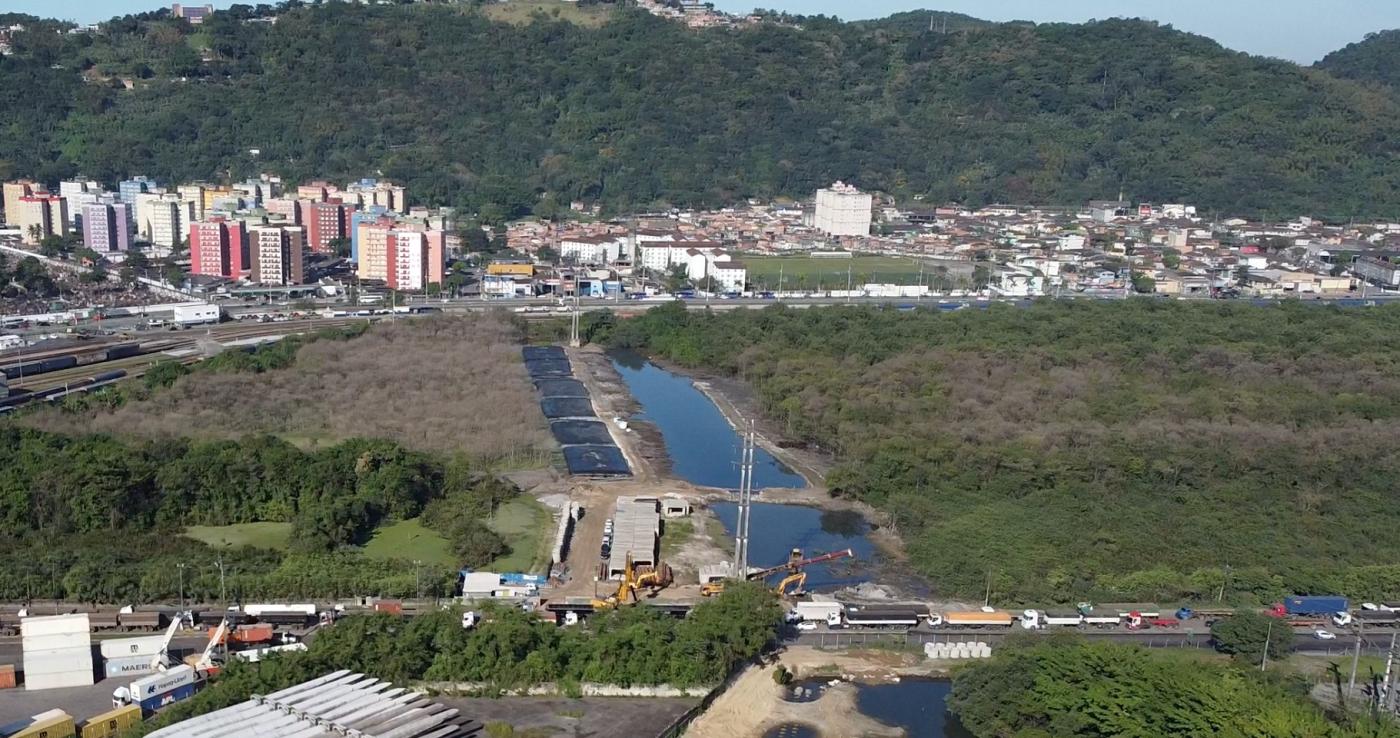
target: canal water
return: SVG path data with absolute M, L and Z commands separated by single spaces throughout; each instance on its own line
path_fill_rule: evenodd
M 832 590 L 869 581 L 876 575 L 880 560 L 877 549 L 868 537 L 870 525 L 858 512 L 843 510 L 826 510 L 804 506 L 754 502 L 751 509 L 749 562 L 752 566 L 761 567 L 773 566 L 786 561 L 792 548 L 801 548 L 808 557 L 848 548 L 853 550 L 854 558 L 808 566 L 806 587 L 808 591 Z M 733 535 L 737 520 L 738 506 L 732 502 L 713 503 L 710 508 L 723 525 L 728 534 Z
M 904 728 L 908 738 L 975 738 L 944 706 L 951 689 L 951 683 L 946 680 L 920 679 L 908 679 L 892 684 L 856 684 L 858 711 L 889 726 Z M 802 690 L 803 696 L 793 701 L 808 702 L 819 698 L 827 684 L 821 680 L 804 680 L 793 685 L 793 691 Z M 780 735 L 809 735 L 794 731 Z
M 650 422 L 658 428 L 663 437 L 675 476 L 698 485 L 737 490 L 740 484 L 739 461 L 743 440 L 708 397 L 688 378 L 662 369 L 639 354 L 629 351 L 610 352 L 613 365 L 643 410 L 633 418 Z M 806 486 L 804 479 L 760 447 L 755 453 L 754 488 L 798 488 Z

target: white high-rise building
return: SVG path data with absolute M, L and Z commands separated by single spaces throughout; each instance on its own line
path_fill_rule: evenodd
M 814 219 L 813 224 L 816 229 L 833 236 L 862 236 L 869 235 L 872 223 L 873 196 L 862 192 L 853 186 L 838 181 L 830 187 L 818 190 L 816 196 Z

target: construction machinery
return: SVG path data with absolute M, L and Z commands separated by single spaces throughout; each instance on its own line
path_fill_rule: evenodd
M 853 550 L 848 549 L 832 552 L 805 559 L 802 549 L 793 548 L 787 561 L 778 565 L 748 572 L 743 578 L 748 581 L 763 581 L 776 574 L 786 572 L 785 576 L 773 590 L 782 597 L 794 596 L 803 593 L 807 577 L 805 569 L 810 565 L 854 557 Z M 723 592 L 725 584 L 722 580 L 701 585 L 702 596 L 712 596 Z
M 226 640 L 229 635 L 229 620 L 225 619 L 212 631 L 205 649 L 197 656 L 191 656 L 186 659 L 186 664 L 191 666 L 206 677 L 219 672 L 221 665 L 212 658 L 218 647 L 226 645 Z
M 637 591 L 645 588 L 652 594 L 672 583 L 672 572 L 670 566 L 662 562 L 655 567 L 635 567 L 630 553 L 625 559 L 624 570 L 616 592 L 603 599 L 594 599 L 591 604 L 597 610 L 609 609 L 625 603 L 638 601 Z

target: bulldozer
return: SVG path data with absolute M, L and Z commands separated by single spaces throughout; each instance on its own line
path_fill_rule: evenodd
M 793 548 L 787 561 L 775 566 L 751 571 L 743 578 L 749 581 L 762 581 L 775 574 L 784 571 L 788 573 L 773 590 L 781 597 L 792 597 L 803 593 L 807 577 L 805 568 L 813 564 L 854 557 L 854 552 L 850 548 L 805 559 L 802 549 Z M 712 596 L 724 592 L 725 581 L 717 581 L 704 584 L 701 588 L 701 596 Z
M 672 571 L 668 564 L 661 563 L 654 567 L 635 567 L 630 552 L 625 559 L 623 575 L 616 592 L 603 599 L 593 599 L 591 603 L 595 610 L 611 609 L 625 603 L 634 603 L 638 601 L 638 590 L 646 589 L 652 595 L 671 584 L 673 580 Z

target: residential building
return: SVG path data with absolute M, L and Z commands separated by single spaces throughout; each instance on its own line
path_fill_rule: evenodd
M 382 206 L 373 206 L 361 207 L 352 211 L 350 217 L 351 261 L 359 263 L 360 259 L 360 242 L 361 226 L 365 224 L 374 224 L 390 214 L 390 210 Z M 349 200 L 346 202 L 359 202 L 356 200 Z
M 119 198 L 124 202 L 135 204 L 137 200 L 137 195 L 151 192 L 157 189 L 156 182 L 144 176 L 138 176 L 128 180 L 119 182 L 118 187 Z
M 202 189 L 202 207 L 205 215 L 208 215 L 212 210 L 216 209 L 216 202 L 223 198 L 231 198 L 235 196 L 232 187 L 206 185 Z
M 18 225 L 21 231 L 21 239 L 23 243 L 33 245 L 50 236 L 65 236 L 69 233 L 66 202 L 62 197 L 42 192 L 19 198 Z
M 203 220 L 205 216 L 206 206 L 206 202 L 205 187 L 200 184 L 185 184 L 178 187 L 177 192 L 181 200 L 193 203 L 193 220 Z
M 862 193 L 854 186 L 838 181 L 829 188 L 817 190 L 813 224 L 815 228 L 831 236 L 869 236 L 871 228 L 872 220 L 873 196 L 867 193 Z
M 389 262 L 388 247 L 389 234 L 396 228 L 394 217 L 382 216 L 373 222 L 362 222 L 357 226 L 355 239 L 358 244 L 357 276 L 362 280 L 375 280 L 388 281 L 387 266 Z
M 713 278 L 721 292 L 740 292 L 744 290 L 747 280 L 747 272 L 746 267 L 742 262 L 731 259 L 710 262 L 708 276 Z
M 332 241 L 350 237 L 351 217 L 352 209 L 338 199 L 328 201 L 320 200 L 302 200 L 303 216 L 307 228 L 308 246 L 313 252 L 332 253 Z M 298 190 L 305 190 L 304 186 Z
M 407 215 L 409 211 L 404 187 L 368 178 L 348 185 L 344 191 L 346 201 L 364 208 L 378 206 Z
M 189 224 L 195 221 L 195 202 L 183 200 L 176 194 L 157 195 L 154 199 L 141 199 L 138 212 L 143 204 L 145 207 L 147 230 L 145 234 L 152 245 L 164 248 L 172 248 L 183 239 Z
M 320 180 L 298 186 L 297 191 L 297 200 L 309 200 L 317 202 L 324 202 L 329 200 L 340 193 L 339 186 Z
M 1373 285 L 1391 289 L 1400 288 L 1400 265 L 1384 258 L 1373 256 L 1362 256 L 1357 258 L 1352 267 L 1354 272 L 1365 281 Z
M 131 205 L 110 197 L 106 200 L 83 205 L 81 220 L 84 246 L 100 254 L 130 251 L 132 245 L 133 235 L 131 226 L 133 219 Z
M 300 226 L 276 225 L 258 225 L 249 228 L 250 282 L 265 285 L 292 285 L 304 283 L 303 265 L 304 231 Z
M 233 279 L 243 278 L 250 268 L 248 230 L 244 223 L 219 216 L 215 216 L 206 221 L 191 223 L 189 231 L 189 244 L 192 274 L 226 277 Z
M 20 180 L 16 181 L 3 183 L 3 188 L 0 192 L 3 196 L 4 204 L 4 214 L 6 224 L 12 227 L 16 226 L 20 220 L 21 198 L 30 196 L 43 189 L 31 180 Z
M 287 223 L 298 225 L 304 225 L 302 203 L 294 198 L 267 198 L 262 205 L 268 214 L 278 216 Z
M 391 289 L 406 291 L 421 291 L 427 286 L 427 270 L 428 250 L 424 233 L 416 231 L 393 230 L 387 234 L 385 249 L 386 260 L 385 267 L 385 285 Z
M 59 185 L 59 195 L 67 201 L 69 222 L 71 226 L 77 226 L 83 213 L 84 207 L 91 203 L 97 202 L 99 197 L 103 194 L 101 185 L 93 181 L 73 180 L 75 181 L 61 181 Z
M 182 18 L 188 21 L 192 25 L 201 25 L 208 17 L 214 13 L 214 6 L 209 4 L 198 6 L 189 6 L 176 3 L 172 5 L 172 15 L 177 18 Z
M 617 261 L 625 256 L 630 259 L 631 253 L 629 239 L 621 235 L 603 235 L 601 236 L 569 236 L 561 239 L 558 250 L 562 260 L 579 264 L 607 264 Z

